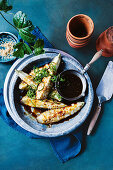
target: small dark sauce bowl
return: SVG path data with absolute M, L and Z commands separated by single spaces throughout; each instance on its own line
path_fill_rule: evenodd
M 55 85 L 58 92 L 64 100 L 70 101 L 74 101 L 80 99 L 80 98 L 85 96 L 86 86 L 87 85 L 85 77 L 82 74 L 75 70 L 66 70 L 62 72 L 57 76 L 57 80 Z M 65 80 L 63 81 L 61 81 L 61 78 Z

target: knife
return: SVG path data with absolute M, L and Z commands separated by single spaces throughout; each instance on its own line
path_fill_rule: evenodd
M 104 73 L 100 82 L 96 90 L 96 92 L 98 99 L 98 105 L 95 113 L 92 119 L 88 128 L 87 135 L 91 135 L 89 134 L 91 133 L 98 118 L 101 110 L 101 104 L 104 102 L 109 100 L 109 98 L 110 100 L 113 94 L 113 62 L 111 61 L 109 61 L 109 62 Z

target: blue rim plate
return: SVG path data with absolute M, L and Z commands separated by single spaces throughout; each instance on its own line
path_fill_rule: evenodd
M 15 35 L 9 32 L 0 32 L 0 40 L 1 42 L 3 38 L 4 38 L 10 41 L 10 40 L 16 43 L 17 43 L 18 39 Z M 0 56 L 0 62 L 3 63 L 9 62 L 14 60 L 17 58 L 13 56 L 10 58 L 2 58 L 2 56 Z
M 16 76 L 15 69 L 17 69 L 22 70 L 26 72 L 30 72 L 34 65 L 39 66 L 39 67 L 45 64 L 50 62 L 58 53 L 61 53 L 62 60 L 61 64 L 62 64 L 61 68 L 62 70 L 71 69 L 69 68 L 74 69 L 78 71 L 80 71 L 84 68 L 82 66 L 75 58 L 68 54 L 62 51 L 56 49 L 46 48 L 45 50 L 45 54 L 42 54 L 37 56 L 31 55 L 27 55 L 23 58 L 22 59 L 18 59 L 12 66 L 9 71 L 6 77 L 4 85 L 4 98 L 7 109 L 10 115 L 17 124 L 26 130 L 33 133 L 33 134 L 44 137 L 56 137 L 68 134 L 69 133 L 76 129 L 81 125 L 83 124 L 89 114 L 92 107 L 94 94 L 93 96 L 93 90 L 91 81 L 87 73 L 84 74 L 87 81 L 87 91 L 84 99 L 82 100 L 85 100 L 85 104 L 83 108 L 80 110 L 78 114 L 75 114 L 75 116 L 67 121 L 62 122 L 57 124 L 53 124 L 51 128 L 49 128 L 45 125 L 40 124 L 36 121 L 31 119 L 27 116 L 24 113 L 23 107 L 21 106 L 20 101 L 20 94 L 18 86 L 20 82 L 20 80 L 17 75 Z

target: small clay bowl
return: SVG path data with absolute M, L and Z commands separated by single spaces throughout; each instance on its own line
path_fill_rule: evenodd
M 74 48 L 79 48 L 84 46 L 87 45 L 93 33 L 94 29 L 94 24 L 92 20 L 89 16 L 82 14 L 78 14 L 80 15 L 76 15 L 71 18 L 67 24 L 66 35 L 67 40 L 70 46 Z
M 7 42 L 14 42 L 12 43 L 16 44 L 18 40 L 16 36 L 13 34 L 9 32 L 0 32 L 0 45 L 1 45 L 3 41 L 4 43 Z M 12 55 L 11 54 L 9 58 L 2 57 L 0 54 L 0 63 L 4 63 L 12 61 L 16 59 L 16 57 Z M 0 47 L 1 50 L 3 48 L 1 47 Z
M 96 42 L 96 48 L 98 52 L 100 50 L 103 49 L 102 56 L 107 57 L 112 57 L 113 55 L 113 26 L 110 27 L 102 33 L 101 33 Z

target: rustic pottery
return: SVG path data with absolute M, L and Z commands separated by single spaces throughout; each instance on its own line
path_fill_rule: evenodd
M 71 18 L 67 24 L 66 35 L 67 40 L 70 46 L 74 48 L 79 48 L 84 46 L 87 45 L 91 37 L 94 30 L 94 24 L 92 20 L 89 16 L 82 14 L 78 14 L 80 15 L 76 15 Z
M 102 55 L 106 57 L 110 57 L 113 56 L 113 26 L 110 27 L 102 33 L 100 35 L 96 42 L 96 48 L 98 52 L 100 50 L 103 49 Z

